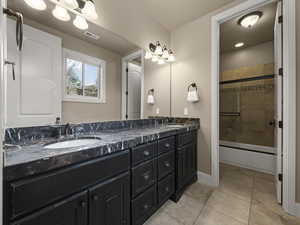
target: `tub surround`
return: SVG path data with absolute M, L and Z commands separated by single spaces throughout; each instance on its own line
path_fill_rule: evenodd
M 43 145 L 66 138 L 57 134 L 63 133 L 64 126 L 45 126 L 41 127 L 11 128 L 7 129 L 5 135 L 5 161 L 4 176 L 6 180 L 14 180 L 19 178 L 44 172 L 76 163 L 122 151 L 135 146 L 157 140 L 161 138 L 199 129 L 199 119 L 194 119 L 172 118 L 165 117 L 163 118 L 156 118 L 140 120 L 120 121 L 90 123 L 71 125 L 73 132 L 68 138 L 92 137 L 98 137 L 102 139 L 98 143 L 81 147 L 75 147 L 60 149 L 45 149 Z M 169 127 L 168 124 L 179 124 L 184 125 L 181 127 Z

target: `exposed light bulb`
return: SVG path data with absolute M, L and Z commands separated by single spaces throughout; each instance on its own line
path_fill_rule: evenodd
M 52 12 L 53 16 L 58 19 L 64 21 L 68 21 L 70 20 L 70 16 L 67 10 L 64 8 L 58 5 L 57 4 Z
M 82 13 L 88 18 L 93 19 L 91 20 L 96 20 L 98 17 L 95 7 L 95 4 L 91 1 L 90 0 L 86 1 L 86 2 L 83 9 L 82 8 Z
M 236 43 L 235 46 L 237 48 L 239 48 L 245 45 L 244 44 L 243 42 L 238 42 L 240 43 Z
M 78 28 L 79 29 L 84 30 L 88 29 L 88 24 L 85 18 L 79 15 L 77 15 L 73 22 L 74 26 Z
M 145 55 L 145 59 L 151 59 L 152 57 L 152 53 L 148 51 L 147 51 Z
M 175 57 L 173 52 L 171 51 L 173 50 L 169 50 L 169 56 L 167 61 L 170 62 L 174 62 L 175 61 Z
M 158 64 L 160 65 L 165 64 L 165 60 L 161 58 L 161 59 L 158 60 Z
M 76 9 L 80 7 L 79 6 L 77 0 L 63 0 L 63 3 L 68 7 L 72 9 Z
M 157 41 L 156 46 L 156 48 L 154 54 L 158 55 L 162 55 L 163 53 L 163 51 L 161 45 L 159 41 Z
M 152 58 L 152 62 L 157 62 L 158 60 L 158 56 L 154 55 Z
M 47 7 L 46 2 L 45 4 L 44 0 L 24 0 L 26 4 L 33 8 L 37 10 L 45 10 Z
M 169 58 L 169 54 L 167 49 L 166 46 L 165 46 L 163 50 L 162 58 L 167 59 Z

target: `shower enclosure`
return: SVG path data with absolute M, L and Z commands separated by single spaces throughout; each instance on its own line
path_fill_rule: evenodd
M 239 79 L 227 79 L 220 82 L 220 144 L 221 146 L 238 148 L 262 152 L 268 152 L 272 153 L 274 150 L 274 93 L 274 74 L 263 74 L 265 75 L 243 77 Z

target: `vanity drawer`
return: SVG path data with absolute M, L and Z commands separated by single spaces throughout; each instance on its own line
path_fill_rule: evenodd
M 186 133 L 185 133 L 178 135 L 177 140 L 177 146 L 180 147 L 195 141 L 197 140 L 197 132 L 188 132 Z
M 158 159 L 158 179 L 160 179 L 162 178 L 174 170 L 175 158 L 175 153 L 174 151 L 169 153 L 161 155 Z
M 154 185 L 146 191 L 137 198 L 136 199 L 132 201 L 132 225 L 141 225 L 153 214 L 156 209 L 157 205 L 157 194 L 156 185 Z
M 165 201 L 169 199 L 172 194 L 173 194 L 175 189 L 174 175 L 173 173 L 169 175 L 168 176 L 158 183 L 158 205 L 160 205 L 164 203 Z
M 148 160 L 153 159 L 156 154 L 157 150 L 157 142 L 152 142 L 152 143 L 141 145 L 132 149 L 132 161 L 133 165 L 136 165 L 140 163 Z
M 175 146 L 175 136 L 170 136 L 172 137 L 165 138 L 158 141 L 158 154 L 161 154 L 166 152 L 173 151 Z
M 71 166 L 67 168 L 59 170 L 32 178 L 13 182 L 8 184 L 8 190 L 10 202 L 5 202 L 6 206 L 10 206 L 8 213 L 10 219 L 13 219 L 19 216 L 45 206 L 73 193 L 77 192 L 90 185 L 104 180 L 113 176 L 129 170 L 130 160 L 129 151 L 122 151 L 124 152 L 117 153 Z
M 152 160 L 147 162 L 146 162 L 132 169 L 132 193 L 133 197 L 134 197 L 146 189 L 150 186 L 155 183 L 156 179 L 157 169 L 157 164 L 156 160 Z

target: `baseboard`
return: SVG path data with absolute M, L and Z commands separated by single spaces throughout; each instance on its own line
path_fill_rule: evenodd
M 295 216 L 300 218 L 300 203 L 295 203 L 295 212 L 296 210 L 295 215 Z
M 245 151 L 233 148 L 226 147 L 220 146 L 220 162 L 249 169 L 251 169 L 257 171 L 271 174 L 275 174 L 276 163 L 276 159 L 274 155 L 267 154 L 248 151 Z
M 204 184 L 210 186 L 216 186 L 215 182 L 213 178 L 214 177 L 210 175 L 199 171 L 197 172 L 198 176 L 198 182 L 202 184 Z

